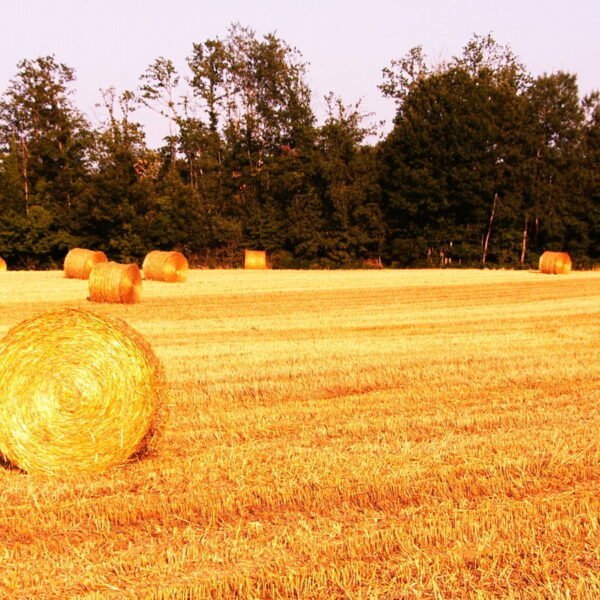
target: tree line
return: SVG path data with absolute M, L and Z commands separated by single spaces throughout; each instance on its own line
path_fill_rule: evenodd
M 532 77 L 514 54 L 489 36 L 473 36 L 460 55 L 442 63 L 430 64 L 420 46 L 384 67 L 380 91 L 397 106 L 392 131 L 372 144 L 375 129 L 359 103 L 349 105 L 333 94 L 326 96 L 326 117 L 317 123 L 301 54 L 274 34 L 260 36 L 236 23 L 221 37 L 193 44 L 183 75 L 168 58 L 159 57 L 147 67 L 134 91 L 100 90 L 103 123 L 94 128 L 72 102 L 75 71 L 52 56 L 23 60 L 0 100 L 0 254 L 15 268 L 59 267 L 68 249 L 77 246 L 102 250 L 117 261 L 139 261 L 149 249 L 179 249 L 197 266 L 238 266 L 243 248 L 266 249 L 278 267 L 348 267 L 379 263 L 394 266 L 526 266 L 535 264 L 543 249 L 568 250 L 579 267 L 600 261 L 600 95 L 596 92 L 580 98 L 575 74 L 560 72 Z M 149 148 L 135 114 L 141 104 L 157 112 L 167 121 L 169 133 L 160 149 Z

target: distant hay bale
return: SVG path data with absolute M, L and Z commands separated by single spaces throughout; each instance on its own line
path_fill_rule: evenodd
M 65 277 L 69 278 L 88 279 L 91 271 L 94 266 L 99 263 L 105 263 L 109 260 L 103 252 L 80 248 L 74 248 L 69 251 L 64 260 L 64 269 Z
M 380 257 L 376 257 L 378 258 L 369 258 L 363 261 L 363 265 L 367 268 L 372 269 L 383 269 L 383 265 Z
M 0 258 L 0 272 L 8 270 L 7 269 L 7 264 L 5 260 L 1 257 Z
M 168 282 L 182 282 L 186 281 L 188 272 L 188 261 L 184 255 L 175 251 L 159 251 L 155 250 L 148 253 L 145 258 L 142 265 L 143 274 L 146 279 Z
M 568 253 L 562 252 L 545 251 L 541 256 L 539 262 L 539 269 L 541 273 L 550 274 L 565 274 L 570 273 L 572 266 L 572 262 Z
M 251 250 L 244 250 L 244 269 L 252 269 L 256 270 L 267 269 L 267 257 L 265 251 Z
M 133 304 L 139 302 L 141 297 L 142 278 L 139 268 L 136 264 L 123 264 L 112 262 L 100 263 L 94 266 L 89 277 L 89 300 L 96 302 Z
M 132 456 L 139 457 L 153 446 L 163 418 L 164 381 L 162 368 L 152 349 L 142 336 L 122 321 L 75 309 L 64 309 L 59 311 L 46 313 L 22 322 L 11 329 L 0 343 L 0 455 L 7 461 L 30 473 L 87 472 L 99 471 L 122 463 Z

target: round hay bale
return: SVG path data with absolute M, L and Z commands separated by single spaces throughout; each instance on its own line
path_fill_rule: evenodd
M 65 277 L 69 278 L 88 279 L 93 268 L 96 264 L 105 263 L 109 260 L 103 252 L 79 248 L 74 248 L 69 251 L 66 256 L 64 262 L 64 269 Z
M 72 309 L 46 313 L 22 322 L 11 329 L 0 343 L 0 454 L 9 462 L 30 473 L 85 472 L 100 471 L 147 451 L 155 439 L 161 421 L 164 384 L 162 367 L 152 349 L 142 336 L 121 320 L 97 316 L 90 312 Z
M 89 300 L 97 302 L 133 304 L 140 302 L 142 281 L 140 270 L 136 264 L 121 264 L 112 261 L 95 265 L 89 276 Z
M 572 262 L 568 253 L 562 252 L 545 251 L 540 257 L 539 264 L 539 269 L 541 273 L 550 274 L 566 274 L 571 272 L 572 266 Z
M 148 253 L 143 261 L 142 268 L 145 279 L 167 282 L 182 282 L 186 281 L 188 272 L 188 262 L 184 255 L 175 251 L 159 251 L 155 250 Z
M 0 258 L 0 272 L 8 270 L 7 269 L 7 264 L 5 260 L 1 257 Z
M 249 269 L 258 270 L 267 269 L 267 259 L 265 251 L 249 250 L 244 250 L 244 269 Z

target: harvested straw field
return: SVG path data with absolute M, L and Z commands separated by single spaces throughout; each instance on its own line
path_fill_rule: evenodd
M 0 468 L 0 598 L 162 598 L 599 598 L 600 590 L 600 272 L 573 272 L 567 277 L 548 277 L 535 272 L 483 271 L 429 271 L 260 272 L 238 271 L 190 271 L 185 287 L 145 281 L 142 304 L 89 304 L 86 281 L 64 278 L 62 272 L 5 272 L 0 290 L 0 337 L 22 320 L 51 309 L 82 308 L 125 320 L 148 339 L 164 366 L 170 415 L 154 454 L 136 463 L 95 474 L 48 476 Z

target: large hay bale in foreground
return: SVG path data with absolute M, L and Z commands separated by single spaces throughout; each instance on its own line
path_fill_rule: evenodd
M 0 272 L 2 271 L 6 271 L 7 269 L 7 264 L 5 260 L 1 257 L 0 258 Z
M 159 361 L 148 343 L 134 330 L 122 321 L 75 309 L 66 309 L 44 314 L 20 323 L 9 331 L 0 343 L 0 453 L 7 460 L 25 471 L 46 473 L 99 471 L 124 462 L 133 455 L 139 456 L 154 440 L 162 415 L 163 375 Z
M 140 302 L 142 281 L 141 273 L 137 264 L 123 264 L 111 262 L 97 264 L 91 271 L 89 279 L 89 300 L 96 302 L 133 304 Z
M 568 253 L 562 252 L 545 251 L 541 256 L 539 262 L 539 269 L 541 273 L 552 274 L 565 274 L 570 273 L 572 266 L 572 262 Z
M 145 258 L 142 265 L 143 274 L 146 279 L 167 282 L 182 282 L 186 281 L 189 267 L 188 262 L 184 255 L 175 251 L 160 251 L 156 250 L 148 253 Z
M 263 269 L 267 269 L 267 257 L 265 251 L 249 250 L 244 250 L 244 269 L 253 269 L 258 270 Z
M 92 269 L 96 264 L 105 263 L 109 260 L 103 252 L 80 248 L 74 248 L 69 251 L 66 256 L 64 262 L 64 269 L 65 277 L 69 278 L 88 279 Z

